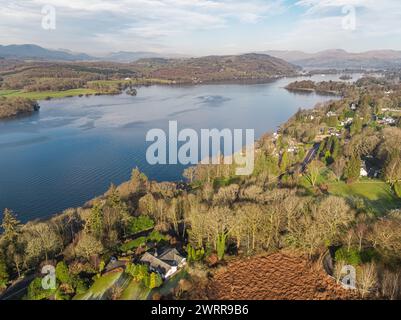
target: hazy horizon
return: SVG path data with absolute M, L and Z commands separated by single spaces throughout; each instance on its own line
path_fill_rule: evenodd
M 74 54 L 86 54 L 95 57 L 103 58 L 109 54 L 122 53 L 152 53 L 174 57 L 176 56 L 185 58 L 188 57 L 198 57 L 213 56 L 236 55 L 249 54 L 253 53 L 260 54 L 271 52 L 299 52 L 312 55 L 324 52 L 337 51 L 344 51 L 350 54 L 359 54 L 371 52 L 377 52 L 392 51 L 401 52 L 401 49 L 382 49 L 380 48 L 362 51 L 351 51 L 341 48 L 328 48 L 316 51 L 309 51 L 298 49 L 291 50 L 287 49 L 281 49 L 269 48 L 265 50 L 255 51 L 247 51 L 231 53 L 224 53 L 226 52 L 207 54 L 186 54 L 179 52 L 164 52 L 155 50 L 153 51 L 146 51 L 142 50 L 134 51 L 127 50 L 111 51 L 96 52 L 84 51 L 78 51 L 72 50 L 68 48 L 52 48 L 47 46 L 43 46 L 35 43 L 0 43 L 0 46 L 27 45 L 39 46 L 45 49 L 56 51 L 61 51 L 68 52 Z

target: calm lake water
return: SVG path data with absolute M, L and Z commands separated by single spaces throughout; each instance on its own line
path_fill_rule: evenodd
M 316 103 L 334 98 L 312 94 L 298 94 L 287 92 L 283 87 L 295 78 L 279 80 L 268 84 L 240 85 L 236 84 L 224 85 L 219 84 L 175 87 L 162 86 L 140 87 L 136 97 L 126 95 L 110 96 L 78 97 L 47 101 L 42 101 L 40 112 L 33 115 L 10 120 L 0 121 L 0 211 L 7 207 L 14 210 L 22 221 L 46 217 L 70 207 L 80 206 L 88 200 L 105 192 L 111 183 L 118 184 L 129 179 L 132 168 L 137 166 L 151 178 L 160 181 L 181 180 L 183 167 L 177 165 L 151 166 L 147 164 L 145 156 L 146 149 L 150 144 L 145 141 L 146 132 L 152 128 L 168 128 L 168 120 L 177 120 L 179 129 L 190 128 L 197 130 L 204 128 L 255 129 L 256 138 L 268 131 L 274 130 L 296 112 L 298 108 L 312 108 Z M 311 79 L 319 81 L 339 78 L 336 76 L 315 76 Z

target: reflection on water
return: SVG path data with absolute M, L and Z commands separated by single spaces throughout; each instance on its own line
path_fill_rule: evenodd
M 7 207 L 13 209 L 23 221 L 36 218 L 45 217 L 69 207 L 79 206 L 89 199 L 106 191 L 111 183 L 118 184 L 128 179 L 132 168 L 137 166 L 152 179 L 163 180 L 180 180 L 183 167 L 178 165 L 151 166 L 146 163 L 145 154 L 148 145 L 145 141 L 146 132 L 152 128 L 168 129 L 168 120 L 178 120 L 179 129 L 190 128 L 197 130 L 204 128 L 254 129 L 257 137 L 267 131 L 272 130 L 285 121 L 300 108 L 311 108 L 318 102 L 334 98 L 315 94 L 303 95 L 287 92 L 283 87 L 293 79 L 282 79 L 273 83 L 248 85 L 209 85 L 174 87 L 160 86 L 140 87 L 136 98 L 128 95 L 81 97 L 41 102 L 40 112 L 30 116 L 0 122 L 0 211 Z M 328 80 L 334 76 L 327 77 L 319 80 Z

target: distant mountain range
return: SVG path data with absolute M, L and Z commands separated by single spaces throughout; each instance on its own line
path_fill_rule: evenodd
M 332 50 L 328 50 L 315 53 L 307 53 L 300 51 L 280 51 L 274 50 L 260 52 L 262 53 L 277 57 L 304 68 L 333 68 L 338 69 L 351 68 L 355 69 L 362 68 L 384 68 L 401 67 L 401 51 L 389 50 L 380 50 L 357 53 L 351 53 L 344 50 L 336 49 Z
M 93 60 L 93 57 L 86 54 L 78 53 L 73 53 L 68 51 L 58 50 L 54 50 L 46 49 L 36 45 L 28 44 L 22 45 L 10 45 L 4 46 L 0 45 L 0 57 L 7 58 L 25 59 L 42 60 L 49 60 L 72 61 Z
M 275 57 L 304 68 L 330 68 L 341 69 L 350 68 L 354 69 L 365 68 L 384 68 L 401 67 L 401 51 L 389 50 L 380 50 L 357 53 L 351 53 L 344 50 L 336 49 L 312 53 L 308 53 L 300 51 L 286 51 L 274 50 L 259 52 L 257 53 L 266 54 Z M 152 52 L 145 52 L 141 51 L 135 52 L 122 51 L 118 52 L 114 52 L 100 56 L 95 56 L 82 53 L 77 53 L 67 50 L 62 49 L 56 50 L 48 49 L 32 44 L 25 44 L 23 45 L 10 45 L 4 46 L 0 45 L 0 58 L 9 58 L 31 60 L 77 61 L 92 61 L 129 62 L 134 62 L 143 59 L 166 58 L 187 58 L 188 56 L 177 54 L 163 54 Z
M 23 45 L 10 45 L 4 46 L 0 45 L 0 57 L 5 58 L 10 58 L 30 60 L 44 60 L 67 61 L 91 61 L 98 60 L 116 62 L 133 62 L 145 58 L 176 58 L 185 57 L 184 55 L 174 54 L 162 54 L 151 52 L 129 52 L 123 51 L 110 53 L 102 56 L 93 56 L 83 53 L 76 53 L 69 50 L 61 49 L 56 50 L 48 49 L 32 44 L 25 44 Z
M 95 59 L 106 60 L 104 61 L 123 62 L 134 62 L 141 59 L 156 58 L 182 58 L 189 57 L 184 55 L 178 54 L 163 54 L 152 52 L 134 52 L 120 51 L 118 52 L 113 52 L 109 54 L 103 56 L 99 56 Z

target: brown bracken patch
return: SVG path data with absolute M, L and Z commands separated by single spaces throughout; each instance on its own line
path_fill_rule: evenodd
M 355 293 L 349 290 L 344 289 L 331 278 L 320 268 L 311 268 L 310 264 L 306 258 L 291 256 L 280 253 L 276 253 L 268 256 L 262 256 L 245 259 L 237 260 L 230 263 L 223 269 L 216 272 L 206 287 L 206 296 L 210 299 L 245 300 L 324 300 L 347 299 L 356 299 L 357 297 Z

